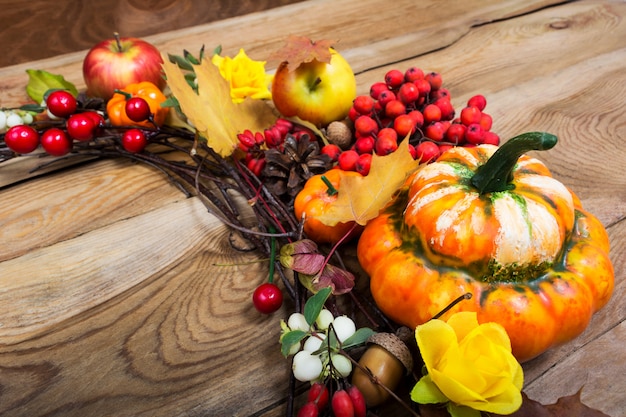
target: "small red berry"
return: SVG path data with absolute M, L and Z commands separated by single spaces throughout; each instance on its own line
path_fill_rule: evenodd
M 385 114 L 388 118 L 393 119 L 401 115 L 406 114 L 406 105 L 401 101 L 396 99 L 388 102 L 385 106 Z
M 414 82 L 414 83 L 418 89 L 419 93 L 420 91 L 420 96 L 424 97 L 428 96 L 431 90 L 431 86 L 429 82 L 427 80 L 423 79 L 419 79 L 415 81 Z
M 125 108 L 125 112 L 129 119 L 135 122 L 142 122 L 146 120 L 150 117 L 151 113 L 150 107 L 146 100 L 141 97 L 131 97 L 126 101 Z
M 63 156 L 67 154 L 72 150 L 73 144 L 72 140 L 67 135 L 64 131 L 58 128 L 50 128 L 41 134 L 41 145 L 48 154 L 55 156 Z
M 354 107 L 350 107 L 348 114 L 348 118 L 352 121 L 354 121 L 361 115 Z
M 483 129 L 483 130 L 488 131 L 491 129 L 492 125 L 492 118 L 489 114 L 485 113 L 482 113 L 479 123 Z
M 338 164 L 339 168 L 345 171 L 355 171 L 356 165 L 359 155 L 355 150 L 347 150 L 342 152 L 338 159 Z
M 354 417 L 354 406 L 350 397 L 345 390 L 337 390 L 333 396 L 331 402 L 331 406 L 333 413 L 335 417 Z
M 473 123 L 468 125 L 466 130 L 465 137 L 467 142 L 471 144 L 477 145 L 483 143 L 484 134 L 485 132 L 481 126 L 477 123 Z
M 425 136 L 433 140 L 438 141 L 442 141 L 444 137 L 446 130 L 443 123 L 439 122 L 435 122 L 428 125 L 424 132 Z
M 312 402 L 308 402 L 302 406 L 298 412 L 297 417 L 317 417 L 319 414 L 319 410 L 318 406 L 314 403 Z
M 18 125 L 11 127 L 6 131 L 4 139 L 6 146 L 13 151 L 20 154 L 27 154 L 34 151 L 39 146 L 40 140 L 39 134 L 33 127 L 26 125 Z
M 481 119 L 482 112 L 477 107 L 469 106 L 471 107 L 466 107 L 461 110 L 460 118 L 461 122 L 467 126 L 475 123 L 479 123 Z
M 352 401 L 354 409 L 354 417 L 365 417 L 367 413 L 366 403 L 363 395 L 359 389 L 356 386 L 352 385 L 346 389 L 349 396 Z
M 99 113 L 95 111 L 85 111 L 83 114 L 89 117 L 93 120 L 95 128 L 94 129 L 94 136 L 98 136 L 102 133 L 105 121 L 104 117 Z
M 431 141 L 426 141 L 419 143 L 416 147 L 416 152 L 417 156 L 416 159 L 419 159 L 421 163 L 426 163 L 434 161 L 440 154 L 439 146 Z
M 414 123 L 416 128 L 420 128 L 423 126 L 424 122 L 424 117 L 422 112 L 418 110 L 413 110 L 408 113 L 408 116 L 412 119 Z
M 409 67 L 405 72 L 405 81 L 410 82 L 414 82 L 415 80 L 422 79 L 424 78 L 424 74 L 423 70 L 417 67 Z
M 252 157 L 248 160 L 246 165 L 251 172 L 258 177 L 260 177 L 265 166 L 266 162 L 265 158 L 263 157 L 258 158 L 256 157 Z
M 446 98 L 450 100 L 451 98 L 449 90 L 445 88 L 439 88 L 439 89 L 431 91 L 429 95 L 430 99 L 433 100 L 437 100 L 442 98 Z
M 485 108 L 487 103 L 486 102 L 486 98 L 482 95 L 476 95 L 474 96 L 473 96 L 468 100 L 467 105 L 469 107 L 476 107 L 480 110 L 483 111 Z
M 441 120 L 452 120 L 455 114 L 455 110 L 449 98 L 443 97 L 435 100 L 434 105 L 440 108 L 441 114 Z
M 308 398 L 308 402 L 312 402 L 316 404 L 319 409 L 324 409 L 328 405 L 329 399 L 329 391 L 327 387 L 323 383 L 317 382 L 313 384 L 309 390 L 307 400 Z
M 378 132 L 378 124 L 374 119 L 369 116 L 361 116 L 356 119 L 354 123 L 355 133 L 356 134 L 361 137 L 365 136 L 369 136 L 374 134 Z
M 56 90 L 48 95 L 46 99 L 46 105 L 51 114 L 57 117 L 64 118 L 69 116 L 75 112 L 77 108 L 77 101 L 75 97 L 69 92 L 65 90 Z
M 370 154 L 373 152 L 376 140 L 371 136 L 365 136 L 357 139 L 354 144 L 354 150 L 361 155 L 364 154 Z
M 384 138 L 392 140 L 396 142 L 397 142 L 398 138 L 398 135 L 395 129 L 391 128 L 383 128 L 378 132 L 377 137 L 379 139 Z
M 132 153 L 136 153 L 141 152 L 145 148 L 147 144 L 147 140 L 145 135 L 143 131 L 139 129 L 129 129 L 123 134 L 122 139 L 122 145 L 125 150 Z
M 375 82 L 370 88 L 370 95 L 374 100 L 378 100 L 380 95 L 383 91 L 389 91 L 389 88 L 386 83 L 382 82 Z
M 334 144 L 329 144 L 323 146 L 319 152 L 323 155 L 327 155 L 330 157 L 331 161 L 335 162 L 338 161 L 339 156 L 342 152 L 340 147 L 338 145 Z
M 360 155 L 355 165 L 355 171 L 364 176 L 367 176 L 369 172 L 371 165 L 372 158 L 372 154 L 368 153 Z
M 387 137 L 383 137 L 376 140 L 375 149 L 376 154 L 380 156 L 388 155 L 398 149 L 398 145 L 397 141 L 391 138 Z
M 439 147 L 439 153 L 440 155 L 452 148 L 455 146 L 448 144 L 440 144 Z
M 425 75 L 425 80 L 428 81 L 431 86 L 432 91 L 433 90 L 438 90 L 442 85 L 442 75 L 436 72 L 431 72 Z
M 396 117 L 394 121 L 393 126 L 397 133 L 399 138 L 405 138 L 406 136 L 414 133 L 416 129 L 416 123 L 414 117 L 407 114 Z
M 73 114 L 67 119 L 66 125 L 67 133 L 74 139 L 81 141 L 88 141 L 93 138 L 97 127 L 93 117 L 84 113 L 79 113 Z
M 254 307 L 261 313 L 266 314 L 270 314 L 276 311 L 281 307 L 283 300 L 282 292 L 279 287 L 272 283 L 266 282 L 257 287 L 253 294 L 252 298 Z
M 404 74 L 400 71 L 396 69 L 392 69 L 385 74 L 384 78 L 385 82 L 390 89 L 395 89 L 400 87 L 404 81 Z
M 489 131 L 485 131 L 484 134 L 482 141 L 483 144 L 489 144 L 498 146 L 500 143 L 500 138 L 496 133 Z
M 446 140 L 456 145 L 459 145 L 465 142 L 465 138 L 466 126 L 460 123 L 452 123 L 446 132 Z
M 381 108 L 385 108 L 386 104 L 391 101 L 397 99 L 397 98 L 396 94 L 392 91 L 391 90 L 387 90 L 380 93 L 378 100 L 379 104 Z
M 406 105 L 412 104 L 419 99 L 420 93 L 417 87 L 414 83 L 410 82 L 405 82 L 400 88 L 398 92 L 397 97 L 400 101 Z
M 429 104 L 424 107 L 422 112 L 424 117 L 424 122 L 428 124 L 429 123 L 440 121 L 442 118 L 442 113 L 440 107 L 434 104 Z
M 374 108 L 374 100 L 371 96 L 365 95 L 361 95 L 356 97 L 353 103 L 353 107 L 359 114 L 364 115 L 370 115 Z

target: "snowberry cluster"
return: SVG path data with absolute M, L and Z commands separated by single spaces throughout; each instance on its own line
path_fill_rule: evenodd
M 340 168 L 347 171 L 357 171 L 364 175 L 368 174 L 372 155 L 386 155 L 395 151 L 400 141 L 409 138 L 409 149 L 413 157 L 424 162 L 433 161 L 444 151 L 453 146 L 473 146 L 486 143 L 499 145 L 499 136 L 490 131 L 493 119 L 485 112 L 486 102 L 485 96 L 479 95 L 471 97 L 458 116 L 453 106 L 449 90 L 442 87 L 442 76 L 435 72 L 426 73 L 420 68 L 412 67 L 403 72 L 394 68 L 385 74 L 384 81 L 374 83 L 370 88 L 369 94 L 357 96 L 349 113 L 349 117 L 353 124 L 353 141 L 350 148 L 339 152 L 331 145 L 322 151 L 335 156 Z
M 2 109 L 0 112 L 0 133 L 5 133 L 9 128 L 20 125 L 30 125 L 34 120 L 33 114 L 31 112 L 14 109 Z
M 307 337 L 303 339 L 302 343 L 298 342 L 291 346 L 289 353 L 294 354 L 293 361 L 293 371 L 295 378 L 301 381 L 309 381 L 313 382 L 325 379 L 329 376 L 337 378 L 345 378 L 349 376 L 352 370 L 352 363 L 344 355 L 322 348 L 322 344 L 331 330 L 340 344 L 356 333 L 356 326 L 353 320 L 346 316 L 334 317 L 328 309 L 322 309 L 313 326 L 309 324 L 302 313 L 292 313 L 288 319 L 286 331 L 300 330 L 307 333 Z
M 238 147 L 245 155 L 244 159 L 247 167 L 257 176 L 260 176 L 266 163 L 264 150 L 269 149 L 279 149 L 281 151 L 287 135 L 292 135 L 298 142 L 305 134 L 310 139 L 316 138 L 312 131 L 305 127 L 294 123 L 284 118 L 278 118 L 274 124 L 262 132 L 253 132 L 248 129 L 237 135 L 238 143 Z
M 88 142 L 101 135 L 105 128 L 105 119 L 101 113 L 92 110 L 78 111 L 78 101 L 70 92 L 63 90 L 58 90 L 48 94 L 43 104 L 50 120 L 64 120 L 65 124 L 59 124 L 39 130 L 29 124 L 33 123 L 32 117 L 22 117 L 22 123 L 16 123 L 9 119 L 13 116 L 6 117 L 6 123 L 9 127 L 5 134 L 4 139 L 8 148 L 19 154 L 27 154 L 35 151 L 40 145 L 46 153 L 55 156 L 63 156 L 71 152 L 75 141 Z M 140 129 L 126 129 L 121 138 L 121 144 L 126 151 L 134 153 L 142 151 L 148 143 L 145 132 Z M 150 114 L 148 103 L 144 99 L 137 97 L 129 100 L 127 107 L 127 113 L 130 119 L 138 122 L 146 120 Z

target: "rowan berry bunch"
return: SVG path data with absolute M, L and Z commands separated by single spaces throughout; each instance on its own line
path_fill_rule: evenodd
M 403 72 L 397 69 L 392 69 L 385 74 L 384 80 L 371 85 L 369 94 L 357 96 L 349 113 L 349 118 L 353 124 L 353 139 L 352 146 L 338 153 L 336 146 L 330 145 L 322 151 L 336 156 L 336 160 L 340 168 L 347 171 L 357 171 L 364 175 L 368 174 L 372 155 L 386 155 L 396 151 L 400 142 L 408 137 L 410 151 L 413 157 L 424 162 L 434 161 L 442 152 L 453 146 L 473 146 L 481 144 L 499 144 L 499 136 L 491 131 L 492 119 L 490 115 L 484 112 L 487 102 L 484 96 L 478 95 L 471 97 L 465 106 L 458 114 L 452 104 L 449 90 L 443 87 L 442 75 L 435 72 L 426 73 L 418 67 L 411 67 Z

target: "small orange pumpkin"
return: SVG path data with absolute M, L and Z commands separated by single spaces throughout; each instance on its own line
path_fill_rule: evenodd
M 294 203 L 294 211 L 295 215 L 298 220 L 304 220 L 303 230 L 306 236 L 317 243 L 328 243 L 332 244 L 336 243 L 343 238 L 350 239 L 356 237 L 362 231 L 363 227 L 354 222 L 338 223 L 332 226 L 326 225 L 317 218 L 328 211 L 337 198 L 337 191 L 340 187 L 341 176 L 361 176 L 361 174 L 351 171 L 341 171 L 338 169 L 331 169 L 325 173 L 312 176 L 308 179 L 303 188 L 296 196 Z
M 506 329 L 510 337 L 514 355 L 521 361 L 529 360 L 551 347 L 573 339 L 586 328 L 593 313 L 606 304 L 613 290 L 614 272 L 609 257 L 609 241 L 606 231 L 598 219 L 583 209 L 578 198 L 552 176 L 544 163 L 523 153 L 532 150 L 549 149 L 556 144 L 556 136 L 532 132 L 513 138 L 500 147 L 483 145 L 472 148 L 456 147 L 446 152 L 436 161 L 415 172 L 397 196 L 379 216 L 368 223 L 359 240 L 357 252 L 360 263 L 370 277 L 371 294 L 382 312 L 399 323 L 413 328 L 427 321 L 458 297 L 469 292 L 473 300 L 461 302 L 446 314 L 458 311 L 477 311 L 479 322 L 498 322 Z

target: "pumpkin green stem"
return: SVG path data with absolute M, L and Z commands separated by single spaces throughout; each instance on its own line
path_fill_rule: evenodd
M 548 150 L 555 146 L 557 142 L 557 136 L 544 132 L 527 132 L 510 139 L 501 146 L 489 159 L 486 163 L 479 167 L 471 179 L 472 185 L 477 188 L 480 194 L 510 190 L 515 187 L 511 183 L 512 172 L 520 156 L 528 151 L 539 150 Z
M 326 176 L 322 176 L 321 179 L 326 185 L 327 187 L 327 194 L 330 196 L 336 195 L 338 192 L 338 191 L 328 179 Z

